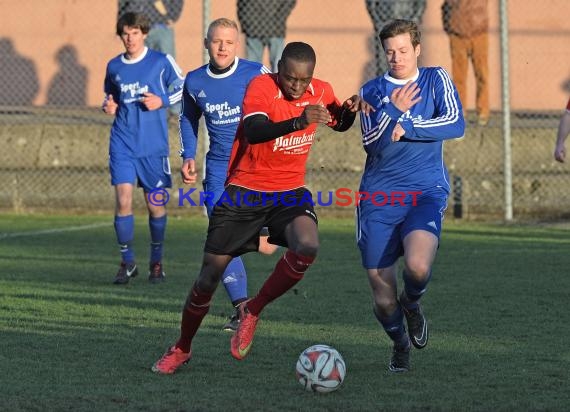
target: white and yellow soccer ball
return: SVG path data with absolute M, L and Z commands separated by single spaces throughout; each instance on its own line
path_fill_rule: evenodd
M 296 364 L 296 377 L 305 390 L 320 393 L 326 393 L 334 391 L 338 389 L 344 381 L 346 373 L 346 365 L 342 357 L 338 351 L 330 346 L 322 344 L 318 344 L 309 347 L 300 354 Z

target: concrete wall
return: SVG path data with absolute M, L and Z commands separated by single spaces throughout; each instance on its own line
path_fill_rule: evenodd
M 62 47 L 68 46 L 76 50 L 78 62 L 87 69 L 86 90 L 87 105 L 98 106 L 102 98 L 102 82 L 107 61 L 122 51 L 121 43 L 114 34 L 117 0 L 0 0 L 0 39 L 10 39 L 16 53 L 33 60 L 40 88 L 33 100 L 34 105 L 46 104 L 48 86 L 59 68 L 55 57 Z M 564 107 L 569 91 L 570 75 L 568 38 L 570 34 L 570 0 L 543 0 L 539 3 L 525 0 L 509 0 L 511 101 L 514 110 L 560 110 Z M 318 52 L 317 76 L 330 81 L 341 99 L 353 94 L 369 76 L 366 69 L 371 57 L 369 45 L 373 30 L 362 0 L 299 0 L 289 20 L 287 41 L 303 40 L 312 44 Z M 181 19 L 176 25 L 177 59 L 183 70 L 187 71 L 201 64 L 203 59 L 202 28 L 202 1 L 187 0 Z M 440 10 L 442 0 L 429 0 L 424 20 L 423 65 L 440 65 L 450 70 L 450 61 L 447 37 L 442 30 Z M 489 0 L 491 13 L 491 34 L 490 55 L 492 108 L 501 108 L 501 73 L 500 66 L 498 0 Z M 211 0 L 211 19 L 224 16 L 236 19 L 235 0 Z M 469 108 L 474 107 L 474 97 L 464 104 Z M 471 75 L 470 95 L 473 96 L 473 80 Z M 6 76 L 6 67 L 2 67 L 1 76 Z

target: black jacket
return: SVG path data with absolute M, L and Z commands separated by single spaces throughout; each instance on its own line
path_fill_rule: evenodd
M 154 6 L 155 0 L 119 0 L 119 6 L 118 11 L 119 17 L 126 12 L 130 12 L 143 13 L 150 19 L 151 25 L 158 24 L 166 24 L 172 22 L 176 22 L 179 18 L 181 14 L 184 2 L 184 0 L 162 0 L 167 11 L 167 15 L 161 15 L 158 10 Z
M 237 12 L 242 31 L 246 36 L 259 38 L 278 37 L 285 37 L 286 33 L 286 21 L 296 4 L 296 0 L 237 0 Z

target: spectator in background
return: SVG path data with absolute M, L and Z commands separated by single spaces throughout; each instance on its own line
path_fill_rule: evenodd
M 467 77 L 469 60 L 471 60 L 476 80 L 476 108 L 479 126 L 486 126 L 490 116 L 488 79 L 489 75 L 488 62 L 488 30 L 489 26 L 488 11 L 488 0 L 444 0 L 442 7 L 443 28 L 449 36 L 452 65 L 452 78 L 458 90 L 460 98 L 464 106 L 464 112 L 467 105 Z
M 383 26 L 393 19 L 404 19 L 413 21 L 420 26 L 422 17 L 426 7 L 426 0 L 366 0 L 366 7 L 371 19 L 373 23 L 375 35 L 374 41 L 375 53 L 375 76 L 381 76 L 388 70 L 388 66 L 383 48 L 379 36 Z
M 179 18 L 181 14 L 184 0 L 119 0 L 119 17 L 127 12 L 132 12 L 145 14 L 149 19 L 151 24 L 151 28 L 145 41 L 146 46 L 150 48 L 170 55 L 176 58 L 174 32 L 172 26 Z
M 565 162 L 566 155 L 566 151 L 565 142 L 567 138 L 570 133 L 570 100 L 569 98 L 565 111 L 560 119 L 557 136 L 556 144 L 554 154 L 554 159 L 562 163 Z
M 296 4 L 296 0 L 237 0 L 237 12 L 242 30 L 246 37 L 247 59 L 262 63 L 263 55 L 266 46 L 268 49 L 271 69 L 275 72 L 277 71 L 277 64 L 284 48 L 284 43 L 286 32 L 286 22 L 292 10 Z

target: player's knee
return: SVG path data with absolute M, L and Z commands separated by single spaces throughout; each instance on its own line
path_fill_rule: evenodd
M 213 293 L 216 289 L 227 266 L 228 261 L 222 261 L 222 257 L 206 254 L 203 261 L 202 266 L 197 282 L 198 287 L 205 292 Z
M 431 270 L 431 266 L 425 261 L 420 259 L 410 259 L 405 262 L 405 276 L 407 276 L 414 282 L 418 282 L 420 283 L 427 279 L 429 275 Z
M 295 253 L 304 256 L 316 258 L 319 248 L 319 244 L 318 240 L 314 239 L 308 240 L 310 239 L 300 240 L 293 250 Z

